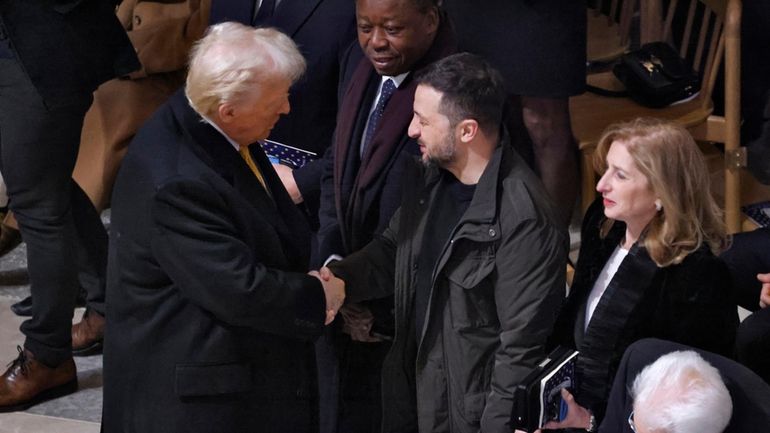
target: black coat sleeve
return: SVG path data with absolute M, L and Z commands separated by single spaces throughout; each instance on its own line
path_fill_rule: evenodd
M 667 270 L 661 291 L 661 301 L 656 314 L 659 318 L 660 329 L 653 335 L 690 346 L 728 356 L 732 354 L 738 322 L 737 306 L 732 295 L 732 280 L 728 269 L 723 261 L 703 248 L 686 257 L 681 264 L 672 266 Z
M 154 198 L 152 206 L 153 238 L 150 247 L 160 266 L 179 289 L 179 294 L 223 322 L 236 326 L 250 327 L 264 332 L 299 338 L 313 338 L 322 332 L 325 315 L 325 296 L 318 279 L 304 274 L 266 267 L 258 259 L 253 246 L 246 243 L 238 232 L 225 201 L 213 188 L 203 182 L 173 181 L 160 187 Z

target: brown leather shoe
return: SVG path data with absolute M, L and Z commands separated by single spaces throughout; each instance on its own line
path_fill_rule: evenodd
M 0 223 L 0 257 L 5 255 L 17 247 L 21 243 L 22 239 L 19 230 L 5 224 Z
M 0 379 L 0 412 L 7 412 L 25 410 L 30 407 L 41 402 L 69 394 L 77 390 L 77 377 L 75 364 L 71 358 L 54 368 L 49 367 L 37 361 L 32 353 L 17 346 L 20 355 L 8 365 L 9 367 Z
M 80 322 L 72 326 L 72 350 L 73 356 L 86 356 L 101 353 L 103 345 L 103 341 L 105 322 L 105 317 L 92 309 L 87 308 Z

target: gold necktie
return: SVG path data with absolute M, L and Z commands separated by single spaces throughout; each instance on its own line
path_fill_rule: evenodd
M 239 146 L 239 153 L 251 170 L 265 190 L 269 192 L 266 185 L 265 181 L 259 169 L 256 165 L 251 156 L 247 146 Z

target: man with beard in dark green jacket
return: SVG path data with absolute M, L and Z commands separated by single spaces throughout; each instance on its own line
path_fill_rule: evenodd
M 320 270 L 326 285 L 345 286 L 349 303 L 395 294 L 396 337 L 383 367 L 383 433 L 427 432 L 508 432 L 514 386 L 545 356 L 544 346 L 565 288 L 566 232 L 558 225 L 555 211 L 539 180 L 511 148 L 501 123 L 504 92 L 501 77 L 484 60 L 471 54 L 458 54 L 438 61 L 419 76 L 409 134 L 420 144 L 423 166 L 416 164 L 408 181 L 416 185 L 406 191 L 400 208 L 383 234 L 359 251 Z

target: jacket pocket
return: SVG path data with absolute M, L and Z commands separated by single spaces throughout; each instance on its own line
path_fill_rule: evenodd
M 495 267 L 495 257 L 491 251 L 481 251 L 475 250 L 461 256 L 465 257 L 452 257 L 444 269 L 448 281 L 449 291 L 449 301 L 453 327 L 459 329 L 488 326 L 497 323 L 497 317 L 494 300 L 494 289 L 489 277 Z
M 253 388 L 251 365 L 243 363 L 231 363 L 215 364 L 197 363 L 195 364 L 177 364 L 175 374 L 175 389 L 177 396 L 182 397 L 211 396 L 250 392 Z
M 482 392 L 482 393 L 471 394 L 464 397 L 463 402 L 462 414 L 465 422 L 473 426 L 479 426 L 481 418 L 486 402 L 486 393 Z

